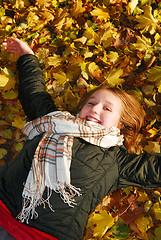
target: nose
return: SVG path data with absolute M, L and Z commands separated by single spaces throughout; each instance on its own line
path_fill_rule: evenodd
M 98 115 L 100 111 L 100 105 L 99 104 L 95 104 L 95 106 L 94 104 L 91 110 L 92 112 Z

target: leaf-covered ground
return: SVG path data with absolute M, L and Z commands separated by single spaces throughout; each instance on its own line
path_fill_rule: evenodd
M 74 113 L 76 112 L 77 104 L 84 93 L 95 86 L 103 83 L 120 86 L 134 95 L 143 105 L 145 113 L 145 126 L 143 130 L 143 149 L 150 153 L 160 153 L 161 87 L 161 1 L 147 0 L 37 0 L 0 0 L 0 46 L 5 37 L 14 36 L 26 41 L 31 47 L 40 61 L 43 71 L 47 89 L 59 109 L 66 109 Z M 93 213 L 89 217 L 85 232 L 84 239 L 154 239 L 159 240 L 161 235 L 161 189 L 146 190 L 132 187 L 114 193 L 106 197 Z M 21 133 L 22 127 L 27 120 L 17 97 L 17 91 L 18 81 L 16 71 L 16 65 L 17 55 L 6 53 L 1 45 L 0 64 L 0 165 L 10 160 L 20 151 L 23 145 L 24 137 Z

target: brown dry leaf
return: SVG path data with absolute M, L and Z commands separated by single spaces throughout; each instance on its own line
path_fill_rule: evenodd
M 82 0 L 74 0 L 73 8 L 71 9 L 71 13 L 74 17 L 78 17 L 82 15 L 85 11 L 86 10 L 85 7 L 81 6 L 83 5 Z
M 15 0 L 15 4 L 12 6 L 17 9 L 22 9 L 30 6 L 30 1 L 28 0 Z
M 39 7 L 45 9 L 43 8 L 48 8 L 52 5 L 52 1 L 50 0 L 36 0 L 36 3 Z

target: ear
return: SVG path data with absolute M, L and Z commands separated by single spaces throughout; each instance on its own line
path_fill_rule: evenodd
M 122 129 L 123 125 L 121 122 L 119 122 L 117 127 L 120 129 Z

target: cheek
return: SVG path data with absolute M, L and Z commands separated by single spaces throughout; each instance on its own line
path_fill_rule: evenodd
M 85 108 L 86 107 L 83 107 L 80 112 L 80 116 L 79 114 L 80 118 L 84 118 L 85 116 L 85 111 L 86 113 Z
M 102 124 L 106 127 L 117 127 L 118 126 L 120 121 L 118 120 L 121 118 L 118 118 L 118 115 L 113 114 L 115 115 L 106 114 L 105 116 L 104 114 L 103 123 L 105 124 Z

